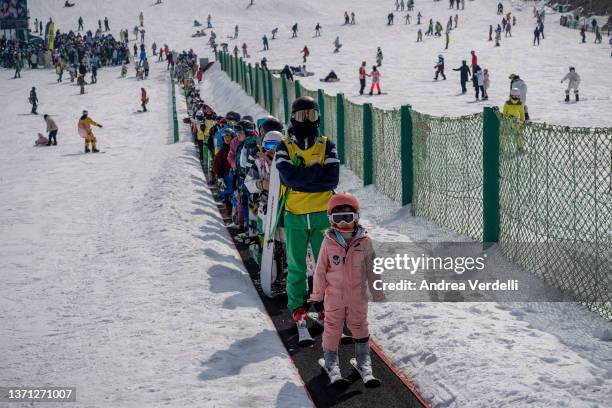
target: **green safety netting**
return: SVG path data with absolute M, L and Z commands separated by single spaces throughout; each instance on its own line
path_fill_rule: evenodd
M 353 103 L 349 101 L 345 101 L 344 106 L 345 128 L 345 165 L 360 177 L 363 177 L 363 105 Z
M 500 116 L 500 247 L 511 260 L 556 287 L 571 292 L 579 300 L 608 319 L 612 318 L 612 129 L 573 128 L 535 123 L 520 123 L 512 118 Z
M 324 125 L 323 134 L 335 142 L 337 141 L 337 100 L 336 96 L 331 96 L 327 94 L 324 94 L 324 108 L 323 106 Z
M 401 201 L 402 189 L 401 158 L 401 148 L 400 144 L 401 136 L 400 110 L 385 110 L 374 108 L 373 111 L 373 182 L 380 191 L 394 200 Z
M 413 128 L 414 187 L 412 209 L 414 214 L 431 220 L 451 230 L 480 240 L 482 236 L 482 130 L 483 126 L 482 113 L 455 118 L 430 116 L 411 111 Z

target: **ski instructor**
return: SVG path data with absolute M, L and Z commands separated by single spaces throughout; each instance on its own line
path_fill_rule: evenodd
M 288 308 L 292 313 L 293 320 L 298 324 L 306 320 L 307 312 L 307 249 L 310 242 L 314 259 L 318 259 L 319 251 L 326 230 L 330 226 L 326 211 L 328 203 L 339 181 L 339 163 L 335 144 L 325 136 L 319 136 L 320 113 L 318 104 L 311 97 L 301 97 L 292 102 L 291 123 L 288 134 L 277 148 L 276 159 L 281 182 L 287 195 L 284 211 L 284 231 L 286 236 L 288 267 L 286 290 L 288 298 Z

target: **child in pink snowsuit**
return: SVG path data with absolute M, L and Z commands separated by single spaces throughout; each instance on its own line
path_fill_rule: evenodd
M 379 94 L 381 94 L 380 83 L 380 75 L 381 77 L 380 71 L 378 71 L 376 66 L 372 66 L 372 72 L 368 75 L 373 78 L 372 79 L 371 86 L 369 94 L 372 95 L 375 88 L 375 86 Z
M 357 198 L 348 192 L 333 195 L 328 204 L 327 211 L 332 226 L 326 233 L 320 251 L 314 277 L 313 292 L 309 300 L 318 311 L 324 308 L 324 329 L 322 345 L 326 369 L 330 373 L 339 373 L 337 350 L 345 323 L 346 322 L 355 342 L 357 364 L 360 370 L 371 375 L 368 322 L 367 318 L 368 302 L 366 286 L 376 301 L 384 299 L 383 291 L 374 289 L 373 283 L 378 277 L 373 271 L 373 262 L 375 255 L 372 243 L 365 230 L 358 224 L 360 207 Z

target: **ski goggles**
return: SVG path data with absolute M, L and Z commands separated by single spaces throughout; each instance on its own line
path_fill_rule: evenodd
M 315 122 L 319 119 L 320 115 L 319 111 L 320 110 L 312 108 L 314 109 L 309 109 L 301 110 L 294 112 L 291 114 L 291 118 L 298 122 L 304 122 L 307 120 L 311 122 Z
M 280 141 L 271 140 L 263 142 L 263 147 L 266 151 L 271 150 L 276 150 L 278 146 L 279 146 L 281 142 Z
M 328 216 L 331 223 L 335 224 L 342 225 L 342 224 L 347 225 L 359 219 L 359 213 L 351 212 L 336 212 L 338 213 L 333 213 Z

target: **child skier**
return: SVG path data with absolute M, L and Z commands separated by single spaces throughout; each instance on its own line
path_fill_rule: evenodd
M 380 83 L 380 79 L 381 75 L 379 70 L 378 72 L 376 65 L 374 65 L 371 72 L 368 76 L 372 78 L 371 86 L 370 90 L 369 95 L 372 95 L 375 87 L 376 87 L 377 90 L 379 95 L 381 94 Z
M 444 71 L 444 59 L 441 53 L 438 57 L 438 61 L 434 67 L 436 70 L 434 80 L 438 81 L 438 76 L 441 75 L 444 81 L 446 78 Z
M 576 102 L 580 101 L 579 100 L 579 90 L 578 88 L 581 80 L 580 76 L 576 72 L 574 67 L 570 67 L 568 73 L 562 78 L 561 83 L 566 82 L 564 81 L 569 80 L 567 89 L 565 91 L 565 102 L 569 102 L 570 92 L 573 88 Z
M 314 279 L 313 292 L 309 299 L 313 304 L 315 310 L 322 311 L 324 326 L 322 349 L 324 357 L 320 362 L 328 374 L 332 383 L 342 378 L 340 370 L 337 351 L 345 321 L 355 341 L 355 360 L 351 361 L 359 372 L 366 384 L 370 386 L 378 385 L 379 381 L 373 377 L 370 357 L 369 336 L 367 315 L 368 303 L 366 292 L 366 285 L 376 302 L 384 299 L 384 292 L 373 288 L 376 276 L 373 272 L 373 262 L 375 255 L 372 243 L 364 228 L 359 225 L 360 205 L 356 197 L 349 193 L 338 193 L 328 201 L 327 213 L 332 227 L 326 232 L 319 254 Z
M 146 106 L 149 101 L 149 98 L 145 89 L 146 88 L 141 88 L 141 94 L 140 98 L 142 110 L 143 112 L 147 112 L 147 110 Z

